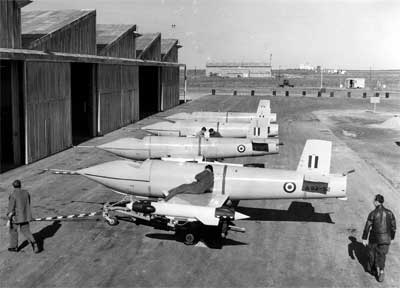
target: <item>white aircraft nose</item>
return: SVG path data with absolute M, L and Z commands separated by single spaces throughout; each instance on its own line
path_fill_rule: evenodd
M 235 212 L 234 215 L 234 220 L 240 220 L 250 218 L 250 216 L 237 212 Z
M 146 145 L 143 140 L 135 138 L 122 138 L 117 140 L 110 142 L 97 146 L 97 148 L 107 151 L 119 156 L 129 158 L 136 159 L 138 158 L 133 156 L 135 156 L 135 151 L 147 151 L 147 149 Z
M 141 139 L 133 138 L 122 138 L 117 140 L 113 141 L 97 146 L 97 148 L 112 152 L 114 150 L 135 149 L 139 149 L 143 147 L 144 145 L 142 140 Z
M 140 168 L 140 163 L 135 162 L 126 160 L 117 160 L 96 165 L 86 168 L 75 171 L 84 176 L 90 177 L 91 176 L 107 177 L 108 178 L 119 178 L 130 177 L 132 176 L 132 172 Z

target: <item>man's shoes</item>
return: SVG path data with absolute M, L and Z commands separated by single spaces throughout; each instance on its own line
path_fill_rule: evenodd
M 40 252 L 38 246 L 36 242 L 32 242 L 31 245 L 34 253 L 39 253 Z
M 378 282 L 383 282 L 384 280 L 384 271 L 385 270 L 381 269 L 378 275 Z
M 13 252 L 18 252 L 18 250 L 19 252 L 18 247 L 14 247 L 12 248 L 8 248 L 8 251 Z

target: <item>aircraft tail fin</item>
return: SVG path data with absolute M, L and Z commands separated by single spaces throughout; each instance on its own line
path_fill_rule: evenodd
M 268 118 L 252 118 L 251 121 L 247 134 L 247 138 L 252 139 L 258 139 L 262 138 L 263 139 L 267 138 L 270 133 L 270 122 Z
M 264 99 L 262 100 L 260 100 L 259 103 L 256 114 L 257 116 L 257 118 L 263 118 L 267 115 L 271 114 L 270 104 L 270 100 Z
M 330 169 L 332 148 L 332 142 L 328 141 L 321 140 L 317 140 L 311 139 L 313 140 L 307 140 L 302 153 L 297 169 L 297 171 L 302 172 L 315 172 L 326 175 L 330 173 Z

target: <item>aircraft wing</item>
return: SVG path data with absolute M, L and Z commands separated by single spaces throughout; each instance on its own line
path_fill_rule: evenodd
M 218 208 L 222 206 L 226 201 L 229 197 L 226 195 L 211 193 L 204 193 L 202 194 L 179 194 L 170 199 L 167 203 L 178 204 L 184 204 L 189 205 L 202 206 Z

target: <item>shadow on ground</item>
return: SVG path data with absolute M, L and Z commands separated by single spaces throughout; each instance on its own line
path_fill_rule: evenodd
M 53 237 L 57 231 L 58 231 L 61 226 L 61 225 L 60 221 L 54 221 L 53 223 L 45 227 L 38 232 L 34 233 L 33 235 L 37 243 L 40 252 L 44 250 L 44 241 L 45 239 Z M 27 240 L 26 240 L 19 246 L 19 250 L 21 250 L 27 246 L 29 244 Z
M 244 214 L 249 216 L 250 218 L 244 220 L 253 221 L 280 221 L 319 222 L 334 224 L 330 216 L 330 213 L 316 213 L 313 206 L 309 203 L 305 202 L 292 202 L 288 210 L 271 209 L 246 207 L 241 206 L 237 207 L 236 211 Z
M 205 234 L 205 236 L 203 232 L 202 238 L 201 236 L 200 242 L 204 243 L 208 248 L 215 249 L 222 249 L 222 247 L 227 246 L 236 246 L 247 245 L 247 243 L 242 242 L 227 238 L 222 240 L 217 237 L 213 233 Z M 153 239 L 164 240 L 175 241 L 183 243 L 183 239 L 180 239 L 176 234 L 158 233 L 148 233 L 150 234 L 146 234 L 146 237 Z
M 369 261 L 369 249 L 360 242 L 358 242 L 356 238 L 354 236 L 350 236 L 347 238 L 351 241 L 348 245 L 348 253 L 351 259 L 355 260 L 356 258 L 362 267 L 363 267 L 364 271 L 369 273 L 370 274 L 376 276 L 372 273 L 372 269 L 370 268 Z

